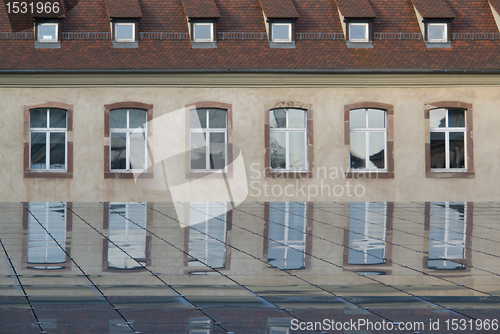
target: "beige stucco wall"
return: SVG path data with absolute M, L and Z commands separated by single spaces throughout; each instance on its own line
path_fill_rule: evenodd
M 241 148 L 250 187 L 247 201 L 442 201 L 500 201 L 500 180 L 496 177 L 500 172 L 499 130 L 500 114 L 496 111 L 500 100 L 500 86 L 472 86 L 411 87 L 345 87 L 333 85 L 318 87 L 237 87 L 233 88 L 152 86 L 148 87 L 106 87 L 42 88 L 38 87 L 0 88 L 1 113 L 0 152 L 0 201 L 171 201 L 170 191 L 147 191 L 136 186 L 133 180 L 103 179 L 104 105 L 117 102 L 134 101 L 152 104 L 154 119 L 182 108 L 187 104 L 203 101 L 214 101 L 233 104 L 233 142 Z M 311 105 L 314 112 L 314 168 L 339 169 L 338 178 L 317 174 L 313 179 L 264 179 L 264 112 L 281 101 L 298 101 Z M 45 103 L 49 101 L 68 103 L 74 106 L 73 138 L 74 144 L 74 179 L 23 179 L 23 106 Z M 344 105 L 364 101 L 375 101 L 394 105 L 394 137 L 395 179 L 347 180 L 342 177 L 349 164 L 349 153 L 344 144 Z M 458 101 L 473 104 L 474 126 L 473 130 L 475 177 L 468 179 L 430 179 L 425 177 L 425 137 L 424 104 L 439 101 Z M 175 125 L 161 135 L 166 137 L 165 145 L 185 145 L 186 127 Z M 320 195 L 323 186 L 336 189 L 338 195 L 344 189 L 342 196 L 334 196 Z M 208 197 L 216 181 L 206 180 Z M 347 187 L 352 193 L 356 185 L 359 196 L 347 196 Z M 278 195 L 287 185 L 290 196 Z M 270 195 L 265 197 L 265 186 Z M 165 182 L 162 178 L 152 182 Z M 153 129 L 158 133 L 163 129 Z M 314 196 L 318 188 L 319 195 Z

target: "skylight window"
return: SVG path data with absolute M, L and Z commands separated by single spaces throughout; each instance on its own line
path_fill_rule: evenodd
M 369 23 L 349 23 L 349 42 L 369 42 Z
M 135 23 L 115 23 L 114 35 L 115 42 L 135 42 Z
M 214 42 L 214 24 L 212 23 L 193 23 L 193 41 L 196 42 Z
M 56 23 L 39 23 L 37 29 L 38 30 L 37 39 L 38 42 L 57 42 L 58 40 L 58 24 Z
M 429 43 L 447 43 L 448 41 L 448 25 L 445 23 L 428 23 L 427 26 L 428 39 L 427 39 Z
M 279 43 L 291 43 L 292 41 L 292 23 L 273 23 L 272 26 L 272 42 Z

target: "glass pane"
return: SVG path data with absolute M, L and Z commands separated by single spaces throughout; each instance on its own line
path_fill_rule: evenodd
M 224 169 L 226 165 L 225 162 L 226 149 L 225 140 L 225 133 L 210 133 L 210 169 Z
M 431 41 L 445 42 L 447 41 L 446 30 L 446 25 L 444 24 L 428 24 L 428 40 Z
M 352 40 L 363 41 L 368 41 L 368 24 L 366 23 L 351 23 L 349 26 L 349 38 L 352 42 Z
M 289 109 L 288 112 L 289 122 L 288 127 L 291 128 L 305 128 L 306 126 L 306 122 L 305 117 L 306 113 L 304 110 L 296 109 Z
M 65 133 L 50 133 L 50 169 L 65 169 L 65 137 L 66 137 Z
M 350 137 L 350 163 L 351 169 L 366 169 L 366 137 L 364 132 L 351 132 Z
M 351 110 L 350 113 L 350 128 L 366 128 L 366 114 L 365 109 L 357 109 L 355 110 Z
M 286 258 L 285 268 L 282 269 L 300 269 L 304 268 L 304 254 L 302 250 L 300 250 L 292 248 L 288 248 Z
M 147 121 L 147 113 L 145 110 L 135 109 L 129 109 L 129 128 L 133 129 L 143 127 L 144 125 Z
M 194 40 L 197 41 L 212 41 L 212 31 L 213 29 L 212 24 L 208 24 L 204 23 L 206 24 L 194 24 Z
M 372 132 L 368 133 L 369 139 L 369 168 L 378 168 L 382 169 L 385 168 L 385 133 L 381 132 Z
M 368 115 L 368 127 L 371 128 L 385 128 L 385 111 L 381 110 L 373 109 L 368 109 L 367 113 Z
M 207 169 L 206 157 L 207 151 L 205 133 L 191 133 L 191 152 L 190 150 L 191 158 L 191 169 Z
M 31 169 L 46 169 L 46 133 L 41 133 L 31 132 Z
M 449 132 L 450 143 L 449 147 L 450 151 L 450 168 L 465 168 L 465 157 L 464 136 L 464 132 Z
M 291 41 L 291 33 L 290 35 L 291 29 L 291 24 L 287 23 L 283 24 L 276 24 L 276 23 L 272 25 L 272 40 L 275 41 Z
M 207 126 L 207 116 L 206 118 L 207 110 L 205 109 L 201 109 L 193 110 L 194 109 L 190 110 L 190 128 L 206 128 Z
M 270 133 L 270 162 L 271 168 L 276 169 L 286 169 L 286 133 L 281 132 L 279 133 Z
M 435 127 L 433 128 L 440 127 L 446 127 L 446 120 L 445 122 L 446 114 L 446 109 L 432 109 L 434 110 L 430 110 L 430 128 Z
M 56 40 L 56 33 L 57 25 L 55 24 L 39 24 L 38 27 L 38 40 L 43 40 L 47 41 Z
M 270 111 L 270 127 L 273 128 L 286 128 L 286 113 L 284 109 L 276 109 Z
M 134 40 L 134 25 L 132 24 L 115 24 L 116 33 L 115 35 L 115 39 L 118 40 Z
M 465 111 L 462 109 L 449 109 L 448 112 L 448 117 L 449 127 L 465 127 Z
M 306 169 L 305 138 L 305 132 L 291 132 L 289 135 L 289 143 L 290 155 L 289 159 L 290 169 Z
M 431 132 L 430 136 L 431 138 L 430 146 L 431 154 L 431 168 L 446 168 L 445 144 L 445 133 L 439 132 Z
M 61 109 L 50 109 L 50 127 L 53 128 L 66 128 L 66 111 Z
M 30 110 L 30 128 L 46 128 L 47 126 L 47 109 L 34 109 Z
M 145 133 L 130 133 L 130 161 L 131 169 L 146 169 L 145 162 L 146 146 L 146 142 Z
M 269 243 L 268 256 L 268 263 L 281 269 L 284 269 L 285 247 L 278 244 L 274 242 L 270 241 Z
M 127 128 L 127 110 L 125 109 L 117 109 L 115 110 L 111 110 L 110 113 L 110 128 Z
M 111 169 L 115 170 L 118 169 L 128 169 L 126 165 L 126 133 L 111 133 L 111 153 L 110 157 L 111 165 Z
M 209 127 L 212 128 L 226 128 L 226 111 L 221 109 L 210 109 L 209 112 Z

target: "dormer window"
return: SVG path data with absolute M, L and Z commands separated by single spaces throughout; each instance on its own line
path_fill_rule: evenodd
M 369 24 L 368 22 L 364 22 L 362 23 L 349 23 L 348 27 L 349 41 L 350 42 L 358 43 L 361 42 L 365 42 L 365 43 L 370 41 L 369 34 Z
M 428 23 L 427 26 L 427 41 L 430 43 L 447 43 L 448 41 L 448 24 L 446 23 Z
M 376 14 L 368 0 L 359 0 L 355 1 L 349 0 L 335 0 L 342 28 L 346 42 L 347 48 L 372 48 L 372 26 L 373 22 L 376 18 Z
M 193 34 L 193 42 L 202 42 L 200 43 L 209 42 L 214 42 L 214 23 L 208 22 L 200 22 L 198 23 L 194 23 L 192 24 Z
M 431 1 L 423 0 L 410 0 L 412 1 L 421 32 L 424 37 L 425 44 L 427 48 L 451 48 L 451 36 L 450 32 L 451 24 L 454 18 L 454 15 L 448 4 L 445 0 L 435 0 Z
M 112 39 L 112 44 L 113 48 L 138 48 L 138 34 L 137 29 L 139 21 L 142 17 L 142 13 L 139 1 L 137 0 L 105 0 L 107 11 L 110 21 L 110 27 Z
M 38 26 L 38 33 L 37 40 L 40 42 L 57 42 L 58 40 L 58 23 L 39 23 Z
M 136 41 L 135 34 L 135 23 L 119 23 L 117 21 L 114 25 L 114 41 L 117 42 L 134 42 Z
M 272 42 L 279 43 L 291 43 L 292 41 L 292 23 L 272 23 L 271 28 Z
M 299 16 L 294 4 L 293 0 L 285 0 L 279 1 L 279 6 L 275 0 L 258 0 L 261 6 L 269 42 L 270 48 L 295 48 L 295 37 L 294 39 L 295 32 L 294 25 Z

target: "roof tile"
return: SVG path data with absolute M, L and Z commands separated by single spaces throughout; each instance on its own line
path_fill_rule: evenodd
M 376 15 L 373 9 L 368 0 L 335 0 L 336 3 L 342 15 L 347 18 L 375 18 Z
M 220 14 L 216 4 L 214 0 L 182 0 L 182 5 L 187 17 L 192 18 L 220 18 Z
M 110 18 L 141 18 L 142 16 L 141 8 L 138 0 L 106 0 L 107 11 Z
M 454 18 L 453 13 L 448 5 L 445 0 L 411 0 L 413 4 L 417 10 L 424 19 L 429 18 Z
M 299 15 L 292 0 L 258 0 L 261 6 L 263 11 L 267 18 L 284 18 L 295 19 L 299 17 Z

